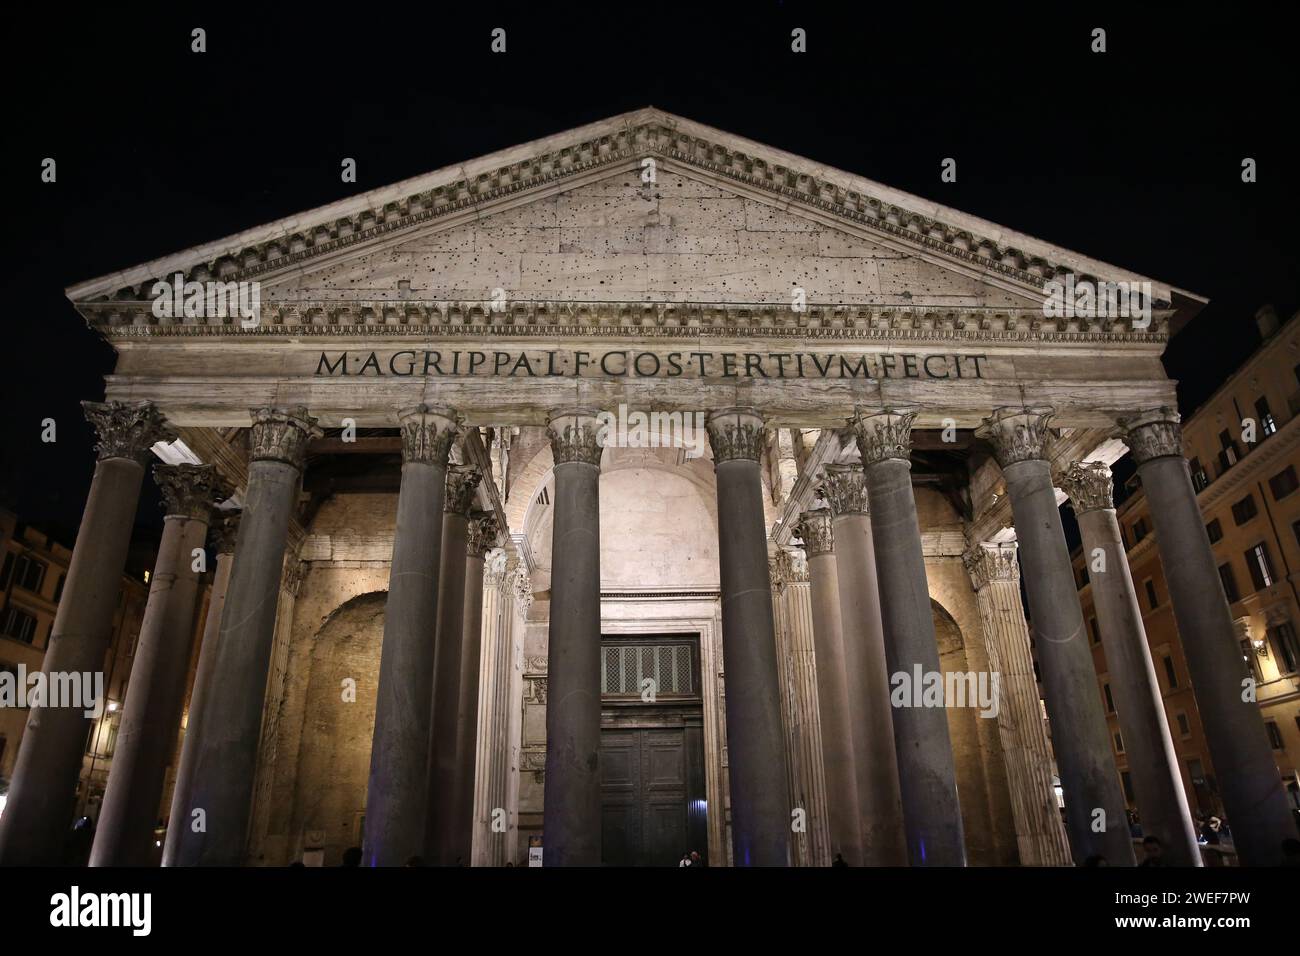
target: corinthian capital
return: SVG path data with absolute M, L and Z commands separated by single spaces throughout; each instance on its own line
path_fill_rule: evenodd
M 1168 406 L 1146 410 L 1134 415 L 1120 418 L 1119 423 L 1123 438 L 1138 465 L 1159 457 L 1183 456 L 1180 417 L 1175 409 Z
M 1055 412 L 1051 407 L 1005 407 L 997 409 L 986 419 L 976 435 L 990 441 L 999 465 L 1003 468 L 1022 461 L 1047 459 L 1052 437 L 1048 426 Z
M 967 550 L 963 556 L 963 561 L 972 581 L 974 589 L 979 591 L 992 582 L 1005 582 L 1019 584 L 1019 566 L 1017 558 L 1017 545 L 1013 542 L 1001 543 L 983 542 L 977 543 Z
M 398 414 L 399 427 L 402 435 L 403 463 L 417 463 L 445 467 L 452 447 L 459 433 L 459 426 L 456 413 L 452 409 L 438 406 L 419 405 L 401 410 Z
M 891 459 L 897 459 L 910 463 L 911 439 L 911 429 L 918 412 L 914 405 L 873 411 L 859 408 L 851 422 L 863 467 Z
M 473 504 L 476 492 L 482 477 L 481 473 L 476 467 L 469 465 L 452 465 L 447 469 L 444 502 L 444 513 L 458 514 L 468 517 Z
M 833 517 L 830 508 L 819 508 L 804 511 L 794 529 L 802 541 L 802 545 L 808 557 L 832 553 L 834 548 Z
M 305 406 L 298 406 L 292 409 L 284 410 L 267 407 L 251 409 L 252 424 L 249 461 L 278 461 L 302 470 L 309 441 L 324 433 L 317 425 L 317 419 L 310 417 Z
M 144 464 L 151 448 L 156 442 L 173 440 L 175 436 L 154 405 L 149 402 L 126 403 L 117 401 L 101 403 L 82 402 L 84 414 L 97 433 L 96 449 L 99 460 L 122 458 L 134 460 Z
M 211 532 L 214 548 L 218 554 L 233 554 L 235 547 L 242 511 L 229 511 L 217 514 L 217 520 L 212 523 Z
M 765 442 L 764 422 L 760 414 L 753 407 L 732 407 L 715 410 L 707 416 L 706 425 L 715 464 L 733 460 L 760 461 Z
M 1069 497 L 1075 513 L 1080 515 L 1091 511 L 1113 508 L 1113 482 L 1110 468 L 1104 462 L 1074 462 L 1057 478 L 1057 484 Z
M 164 509 L 167 516 L 187 517 L 210 523 L 215 506 L 230 496 L 230 489 L 212 465 L 181 463 L 174 465 L 159 464 L 154 467 L 153 474 L 164 499 Z
M 866 515 L 870 513 L 864 470 L 860 464 L 833 464 L 824 466 L 822 479 L 818 487 L 819 492 L 828 502 L 833 515 L 862 514 Z
M 496 516 L 493 512 L 475 512 L 470 515 L 467 532 L 467 557 L 484 557 L 486 553 L 495 547 L 498 533 L 498 524 Z
M 598 440 L 599 424 L 593 409 L 582 407 L 552 410 L 548 423 L 548 434 L 555 464 L 582 463 L 599 467 L 603 450 Z

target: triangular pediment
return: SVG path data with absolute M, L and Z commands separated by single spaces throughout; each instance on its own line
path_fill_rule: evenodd
M 180 271 L 189 281 L 258 281 L 266 300 L 490 301 L 495 294 L 514 301 L 788 304 L 798 288 L 810 303 L 831 306 L 1027 309 L 1041 307 L 1043 283 L 1064 273 L 1106 281 L 1149 282 L 1155 304 L 1193 312 L 1204 300 L 1160 283 L 908 194 L 654 109 L 644 109 L 427 174 L 71 288 L 67 294 L 96 325 L 131 324 L 131 317 L 110 311 L 146 302 L 153 284 Z M 653 164 L 654 182 L 644 182 L 647 163 Z

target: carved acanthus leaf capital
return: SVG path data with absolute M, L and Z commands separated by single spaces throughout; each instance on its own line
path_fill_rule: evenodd
M 164 511 L 167 516 L 185 517 L 208 522 L 212 521 L 213 511 L 219 503 L 230 497 L 230 489 L 212 465 L 180 463 L 175 465 L 159 464 L 154 467 L 153 474 L 162 494 Z
M 1110 467 L 1103 462 L 1074 462 L 1057 477 L 1057 484 L 1068 495 L 1075 513 L 1079 515 L 1092 511 L 1113 508 L 1113 481 Z
M 82 405 L 85 416 L 95 429 L 97 439 L 95 445 L 99 460 L 118 458 L 131 459 L 144 464 L 153 445 L 159 442 L 173 441 L 176 437 L 152 402 L 127 403 L 118 401 L 102 403 L 84 401 Z
M 1118 421 L 1123 439 L 1129 448 L 1135 462 L 1138 466 L 1157 457 L 1183 456 L 1180 417 L 1176 410 L 1168 406 L 1146 410 L 1133 416 L 1121 417 Z
M 919 411 L 914 407 L 893 407 L 875 411 L 860 407 L 851 422 L 863 467 L 887 460 L 894 459 L 910 462 L 911 442 L 911 429 Z
M 834 516 L 854 514 L 870 515 L 870 509 L 864 470 L 860 464 L 833 464 L 824 466 L 822 479 L 818 487 L 820 494 L 829 504 Z
M 834 549 L 833 514 L 830 508 L 819 508 L 804 511 L 794 529 L 802 541 L 802 546 L 808 557 L 832 553 Z
M 553 410 L 548 420 L 548 435 L 555 464 L 581 463 L 599 467 L 603 450 L 599 440 L 601 428 L 595 412 L 591 409 L 583 407 Z
M 976 591 L 982 590 L 986 585 L 996 582 L 1004 582 L 1018 584 L 1020 573 L 1017 557 L 1017 545 L 1013 542 L 1000 543 L 988 542 L 977 543 L 967 550 L 963 556 L 963 561 Z
M 397 416 L 402 437 L 403 463 L 417 463 L 445 467 L 452 447 L 460 431 L 456 412 L 448 407 L 421 405 L 401 410 Z
M 747 407 L 733 407 L 713 411 L 707 416 L 706 425 L 715 464 L 733 460 L 759 461 L 765 448 L 765 433 L 763 419 L 755 409 Z
M 310 563 L 299 559 L 293 555 L 287 555 L 285 561 L 283 570 L 282 585 L 283 589 L 293 596 L 297 596 L 307 573 L 310 569 Z
M 219 554 L 233 554 L 235 548 L 242 511 L 236 511 L 218 512 L 210 528 L 214 549 Z
M 522 563 L 513 571 L 512 584 L 516 604 L 521 610 L 522 615 L 526 617 L 533 603 L 533 596 L 531 580 L 526 567 Z M 545 670 L 545 658 L 542 658 L 543 668 Z
M 249 450 L 249 461 L 276 461 L 288 464 L 297 469 L 302 470 L 309 442 L 323 434 L 315 418 L 311 417 L 303 405 L 289 410 L 284 410 L 267 407 L 251 409 L 252 425 Z
M 484 557 L 488 551 L 496 547 L 498 532 L 498 522 L 494 512 L 475 512 L 470 515 L 467 530 L 467 543 L 466 547 L 467 557 Z
M 444 502 L 444 513 L 457 514 L 468 517 L 474 502 L 477 489 L 482 477 L 480 470 L 473 465 L 452 465 L 447 469 Z
M 977 436 L 984 438 L 992 445 L 997 462 L 1003 468 L 1019 462 L 1031 460 L 1045 460 L 1049 457 L 1052 437 L 1049 426 L 1055 411 L 1049 407 L 1012 407 L 997 408 L 977 431 Z

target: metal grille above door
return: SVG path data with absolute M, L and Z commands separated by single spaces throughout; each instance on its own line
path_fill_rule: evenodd
M 671 696 L 697 696 L 695 675 L 693 644 L 685 642 L 663 643 L 629 643 L 606 643 L 602 648 L 602 695 L 616 697 L 641 697 L 646 686 L 652 686 L 656 697 Z M 646 680 L 654 681 L 652 685 L 643 685 Z

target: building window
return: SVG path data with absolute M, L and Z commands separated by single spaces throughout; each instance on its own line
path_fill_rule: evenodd
M 1247 670 L 1257 683 L 1263 682 L 1263 677 L 1253 645 L 1251 640 L 1246 639 L 1240 642 L 1243 660 L 1247 666 Z
M 1136 802 L 1132 787 L 1131 775 L 1129 771 L 1121 771 L 1121 778 L 1126 800 L 1130 804 Z
M 1255 401 L 1255 408 L 1258 419 L 1261 437 L 1266 437 L 1277 432 L 1277 424 L 1270 410 L 1266 397 L 1261 397 Z
M 1162 655 L 1163 666 L 1167 681 L 1168 689 L 1173 690 L 1179 688 L 1178 676 L 1171 655 L 1166 653 Z
M 1214 519 L 1206 525 L 1206 529 L 1209 540 L 1211 544 L 1216 543 L 1223 538 L 1223 533 L 1221 523 L 1218 519 Z M 1297 527 L 1297 539 L 1300 543 L 1300 527 Z M 1300 526 L 1300 521 L 1296 524 Z
M 46 564 L 26 554 L 16 556 L 11 552 L 6 555 L 3 568 L 0 572 L 0 588 L 7 589 L 12 585 L 39 595 L 46 571 Z
M 1182 737 L 1187 737 L 1191 735 L 1190 722 L 1185 712 L 1178 712 L 1176 715 L 1176 722 L 1179 732 Z
M 1114 713 L 1115 709 L 1113 701 L 1111 689 L 1109 683 L 1103 683 L 1103 690 L 1106 707 L 1106 711 L 1109 713 Z
M 1098 619 L 1094 616 L 1089 618 L 1089 627 L 1092 643 L 1095 645 L 1101 643 L 1101 637 L 1099 631 Z
M 1219 435 L 1221 447 L 1218 457 L 1221 475 L 1240 460 L 1240 454 L 1235 443 L 1228 430 L 1222 430 Z
M 1150 609 L 1154 610 L 1159 606 L 1159 602 L 1157 596 L 1153 581 L 1148 578 L 1144 583 L 1146 594 Z
M 61 599 L 66 578 L 66 574 L 60 574 L 57 582 L 53 600 L 57 604 Z
M 0 614 L 0 634 L 31 645 L 35 637 L 37 626 L 37 621 L 35 617 L 16 607 L 9 607 Z
M 1145 519 L 1139 518 L 1133 523 L 1132 528 L 1134 544 L 1140 543 L 1146 535 L 1148 530 Z
M 1268 642 L 1280 673 L 1289 674 L 1296 672 L 1300 663 L 1300 644 L 1293 626 L 1289 621 L 1278 625 L 1268 630 Z
M 1266 721 L 1266 728 L 1272 749 L 1277 750 L 1285 750 L 1285 745 L 1279 727 L 1274 721 Z
M 1288 465 L 1285 469 L 1269 479 L 1269 486 L 1275 500 L 1281 500 L 1296 490 L 1300 485 L 1293 466 Z
M 1256 516 L 1257 512 L 1257 507 L 1252 495 L 1248 495 L 1236 502 L 1232 506 L 1232 512 L 1236 525 L 1242 525 Z
M 1226 563 L 1218 566 L 1218 571 L 1223 587 L 1226 598 L 1229 604 L 1234 603 L 1240 599 L 1240 595 L 1236 584 L 1235 579 L 1230 563 Z
M 1199 458 L 1193 457 L 1189 463 L 1189 469 L 1195 490 L 1199 492 L 1210 484 L 1209 478 L 1199 460 Z
M 1122 736 L 1119 732 L 1115 732 L 1113 737 L 1116 754 L 1124 754 L 1125 752 Z
M 1246 562 L 1250 572 L 1255 591 L 1262 590 L 1273 585 L 1275 579 L 1269 558 L 1266 546 L 1262 541 L 1245 553 Z

